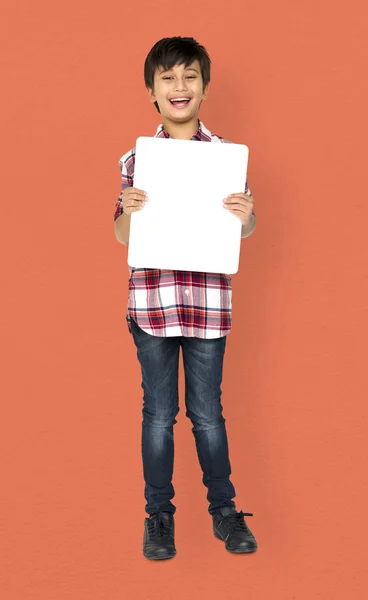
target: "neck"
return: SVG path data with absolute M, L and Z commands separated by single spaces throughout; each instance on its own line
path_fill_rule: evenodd
M 178 139 L 186 139 L 190 140 L 194 134 L 196 134 L 199 128 L 199 121 L 198 117 L 195 117 L 189 121 L 181 123 L 175 122 L 166 118 L 164 116 L 162 120 L 165 131 L 169 134 L 171 138 Z

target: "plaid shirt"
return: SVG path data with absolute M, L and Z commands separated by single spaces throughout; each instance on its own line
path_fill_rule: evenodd
M 218 338 L 230 333 L 232 321 L 232 298 L 231 277 L 225 274 L 138 268 L 129 267 L 129 284 L 128 307 L 126 317 L 130 334 L 131 332 L 130 319 L 134 319 L 141 329 L 153 336 L 163 337 L 180 336 L 204 338 Z M 122 175 L 121 185 L 122 189 L 115 206 L 114 221 L 123 213 L 122 196 L 124 189 L 133 185 L 135 158 L 135 147 L 119 159 L 119 165 Z M 199 119 L 199 128 L 191 139 L 198 141 L 232 143 L 210 132 Z M 157 129 L 155 137 L 170 138 L 162 123 Z M 246 182 L 245 192 L 251 194 Z

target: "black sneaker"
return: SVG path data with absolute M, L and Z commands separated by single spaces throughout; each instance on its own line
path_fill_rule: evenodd
M 243 516 L 253 516 L 253 513 L 245 513 L 241 511 L 237 512 L 235 508 L 231 507 L 224 507 L 217 513 L 213 515 L 213 528 L 215 536 L 219 539 L 225 541 L 225 547 L 228 551 L 236 553 L 245 553 L 254 552 L 258 546 L 256 540 L 246 524 Z
M 153 560 L 173 558 L 176 555 L 176 551 L 174 539 L 174 514 L 165 511 L 156 513 L 145 519 L 144 528 L 143 553 L 145 557 Z

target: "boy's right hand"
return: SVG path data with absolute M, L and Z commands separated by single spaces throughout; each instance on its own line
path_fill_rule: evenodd
M 124 190 L 121 201 L 123 206 L 124 213 L 129 216 L 134 212 L 136 212 L 144 208 L 145 204 L 148 200 L 146 192 L 133 187 L 129 187 Z

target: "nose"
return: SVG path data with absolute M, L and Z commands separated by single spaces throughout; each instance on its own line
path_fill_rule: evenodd
M 175 84 L 175 90 L 177 91 L 181 91 L 186 89 L 185 79 L 178 78 Z

